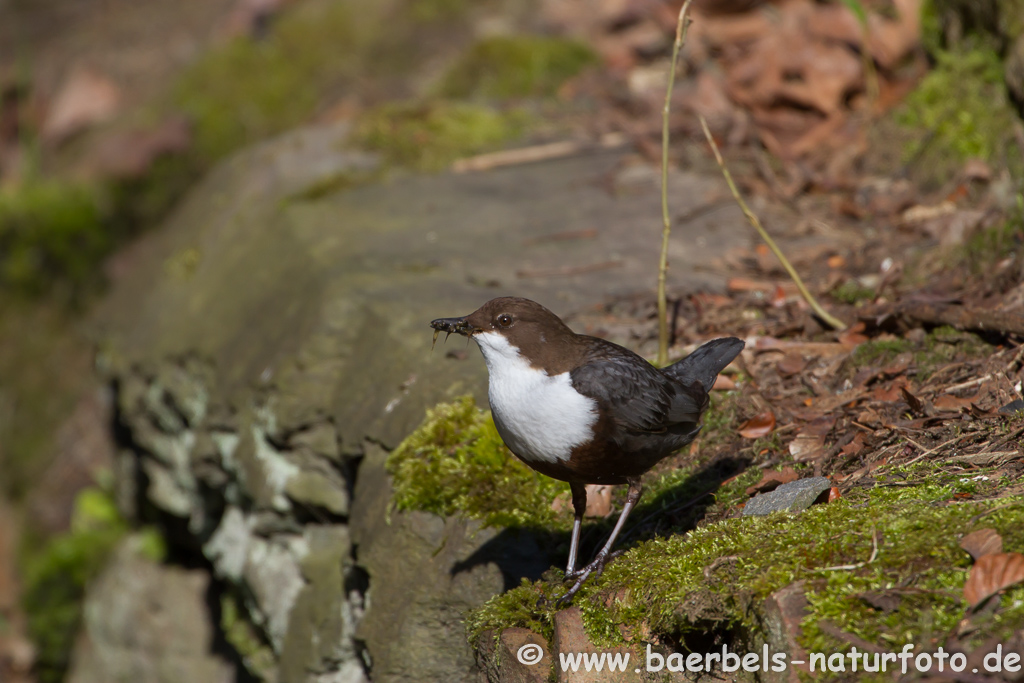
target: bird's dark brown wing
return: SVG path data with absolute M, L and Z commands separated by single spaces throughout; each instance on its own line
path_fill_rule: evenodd
M 579 393 L 600 401 L 615 422 L 628 430 L 651 433 L 673 431 L 673 427 L 686 425 L 688 431 L 699 421 L 701 413 L 707 405 L 707 394 L 698 382 L 686 386 L 669 378 L 637 355 L 606 354 L 578 367 L 570 373 L 573 386 Z

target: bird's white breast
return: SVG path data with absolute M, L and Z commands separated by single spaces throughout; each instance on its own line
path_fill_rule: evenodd
M 499 333 L 487 332 L 474 335 L 487 363 L 489 378 L 488 394 L 493 416 L 503 439 L 512 451 L 525 460 L 556 462 L 568 460 L 574 447 L 592 438 L 594 424 L 598 417 L 596 401 L 579 393 L 574 389 L 568 372 L 552 376 L 541 370 L 533 368 L 520 354 L 518 349 Z

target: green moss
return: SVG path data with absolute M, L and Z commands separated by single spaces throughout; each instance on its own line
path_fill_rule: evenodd
M 835 651 L 840 644 L 829 642 L 817 625 L 822 618 L 881 646 L 911 641 L 923 643 L 932 632 L 948 632 L 964 616 L 966 605 L 959 599 L 971 560 L 957 545 L 962 535 L 981 527 L 994 527 L 1002 536 L 1007 550 L 1024 549 L 1024 498 L 955 503 L 963 484 L 957 476 L 945 482 L 851 492 L 846 498 L 793 515 L 731 519 L 696 529 L 688 534 L 651 540 L 637 546 L 607 567 L 603 576 L 585 584 L 575 602 L 581 608 L 589 635 L 598 643 L 610 645 L 623 642 L 622 632 L 649 632 L 685 647 L 688 638 L 703 639 L 709 629 L 752 635 L 760 627 L 758 605 L 771 593 L 798 580 L 807 580 L 811 614 L 804 620 L 805 648 Z M 556 595 L 565 588 L 555 583 L 537 582 L 496 597 L 467 617 L 473 638 L 486 630 L 522 626 L 549 634 L 554 607 L 536 608 L 538 596 Z M 857 597 L 861 592 L 885 590 L 898 585 L 914 594 L 889 615 L 871 608 Z M 1012 620 L 1012 594 L 1001 601 L 1009 610 L 988 630 L 1003 628 Z M 724 556 L 735 559 L 705 574 L 705 569 Z M 878 552 L 870 563 L 874 545 L 877 538 Z
M 453 403 L 439 405 L 429 412 L 424 423 L 389 456 L 387 467 L 394 478 L 394 506 L 400 510 L 423 510 L 442 515 L 460 514 L 483 521 L 490 525 L 542 528 L 569 528 L 572 515 L 555 513 L 551 508 L 552 499 L 567 489 L 567 485 L 538 474 L 517 460 L 505 447 L 488 413 L 477 409 L 472 398 L 467 396 Z
M 838 301 L 851 305 L 855 305 L 862 301 L 869 300 L 874 297 L 874 290 L 862 285 L 855 280 L 846 280 L 841 284 L 834 288 L 830 293 Z
M 896 122 L 921 133 L 921 137 L 906 150 L 906 160 L 916 160 L 916 166 L 934 182 L 945 182 L 957 172 L 965 159 L 975 157 L 990 161 L 1010 163 L 1011 169 L 1020 169 L 1023 161 L 1017 152 L 1005 159 L 1006 150 L 1015 150 L 1014 146 L 1010 144 L 1015 114 L 1008 100 L 1003 79 L 1003 68 L 995 49 L 985 46 L 962 47 L 949 51 L 940 51 L 935 54 L 936 65 L 896 112 Z
M 501 99 L 518 97 L 554 95 L 561 83 L 597 61 L 595 53 L 586 45 L 577 41 L 541 36 L 509 36 L 484 39 L 472 46 L 447 74 L 439 90 L 442 96 L 457 98 L 477 97 Z
M 1024 195 L 1017 194 L 1018 207 L 1015 212 L 1001 224 L 976 233 L 969 238 L 963 248 L 955 251 L 954 258 L 963 263 L 975 274 L 989 274 L 999 262 L 1008 257 L 1015 255 L 1017 259 L 1024 260 Z
M 273 27 L 269 35 L 259 40 L 241 37 L 209 52 L 183 74 L 173 89 L 174 104 L 191 116 L 194 122 L 198 148 L 209 162 L 243 145 L 262 139 L 305 121 L 315 110 L 323 93 L 357 72 L 361 63 L 357 57 L 373 37 L 373 32 L 357 20 L 347 3 L 320 2 L 308 4 L 284 15 Z
M 884 339 L 880 340 L 872 340 L 859 345 L 850 356 L 855 367 L 862 367 L 868 365 L 883 365 L 891 362 L 900 354 L 911 350 L 915 347 L 910 341 L 903 339 Z
M 422 23 L 434 22 L 440 20 L 449 20 L 465 13 L 469 6 L 469 0 L 412 0 L 409 7 L 410 16 L 415 22 Z
M 872 340 L 859 345 L 850 356 L 853 367 L 877 366 L 882 367 L 893 362 L 898 355 L 912 351 L 913 361 L 911 367 L 919 378 L 928 378 L 938 367 L 958 358 L 977 358 L 992 352 L 991 347 L 973 333 L 960 331 L 948 326 L 936 328 L 929 332 L 921 346 L 902 338 Z
M 56 683 L 62 680 L 70 660 L 73 642 L 81 620 L 86 585 L 102 568 L 111 552 L 128 531 L 128 526 L 121 518 L 111 497 L 98 489 L 85 489 L 77 497 L 70 531 L 53 538 L 38 550 L 25 552 L 23 605 L 28 618 L 28 631 L 37 650 L 37 664 L 39 679 L 42 683 Z
M 0 187 L 0 287 L 31 294 L 47 292 L 54 280 L 64 280 L 79 285 L 92 277 L 100 259 L 108 253 L 113 241 L 105 224 L 100 193 L 93 186 L 57 181 L 30 180 L 24 183 Z
M 379 151 L 389 163 L 408 166 L 422 170 L 440 170 L 458 158 L 499 148 L 505 143 L 522 134 L 528 120 L 522 112 L 505 113 L 479 105 L 441 101 L 387 104 L 367 112 L 358 123 L 355 134 L 355 140 L 370 149 Z

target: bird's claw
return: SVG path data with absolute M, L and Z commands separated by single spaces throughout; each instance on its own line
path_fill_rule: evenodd
M 623 551 L 617 551 L 605 556 L 598 555 L 591 563 L 572 572 L 567 572 L 564 578 L 565 581 L 574 580 L 575 582 L 566 594 L 557 599 L 556 606 L 561 607 L 567 606 L 586 580 L 592 575 L 596 578 L 600 577 L 607 563 L 612 559 L 619 556 Z

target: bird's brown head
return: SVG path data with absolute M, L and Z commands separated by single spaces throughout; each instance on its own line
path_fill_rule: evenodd
M 531 300 L 518 297 L 499 297 L 489 301 L 467 316 L 459 318 L 445 318 L 434 320 L 429 325 L 439 332 L 455 333 L 476 339 L 481 344 L 492 335 L 500 335 L 512 346 L 531 355 L 544 356 L 542 348 L 550 348 L 574 337 L 574 333 L 553 313 L 541 305 Z

